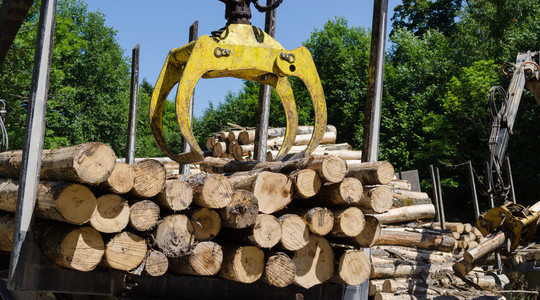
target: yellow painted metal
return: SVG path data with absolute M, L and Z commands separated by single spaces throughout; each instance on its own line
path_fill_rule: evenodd
M 234 77 L 272 86 L 280 97 L 286 114 L 286 136 L 276 159 L 282 159 L 293 145 L 298 127 L 298 117 L 293 92 L 287 77 L 296 76 L 302 80 L 310 94 L 313 103 L 315 115 L 314 134 L 304 153 L 308 155 L 317 147 L 325 132 L 327 120 L 326 105 L 322 86 L 310 52 L 303 46 L 290 51 L 285 50 L 281 45 L 265 32 L 254 26 L 241 24 L 230 24 L 219 37 L 201 36 L 199 39 L 179 48 L 172 49 L 169 53 L 154 89 L 150 105 L 150 126 L 155 140 L 160 149 L 172 159 L 180 163 L 189 163 L 203 160 L 203 154 L 193 135 L 189 114 L 192 92 L 200 78 Z M 169 93 L 176 84 L 178 84 L 176 99 L 176 113 L 179 126 L 182 134 L 191 147 L 191 152 L 176 154 L 170 151 L 163 135 L 162 118 L 164 104 Z
M 508 251 L 514 251 L 521 242 L 527 242 L 533 237 L 536 231 L 537 223 L 539 217 L 537 213 L 528 209 L 521 205 L 508 202 L 502 206 L 493 208 L 479 217 L 476 223 L 476 227 L 481 231 L 484 236 L 499 228 L 503 228 L 510 233 L 510 245 Z

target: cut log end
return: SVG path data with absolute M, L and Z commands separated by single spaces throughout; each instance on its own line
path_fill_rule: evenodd
M 253 192 L 258 201 L 260 212 L 268 214 L 273 213 L 281 209 L 291 202 L 292 198 L 292 182 L 286 175 L 277 173 L 268 172 L 264 171 L 259 174 L 253 186 Z
M 315 163 L 316 167 L 309 166 L 308 168 L 313 169 L 318 173 L 322 180 L 327 182 L 334 183 L 341 182 L 345 177 L 347 173 L 347 165 L 345 160 L 337 156 L 333 155 L 329 155 L 327 156 L 323 156 L 319 158 L 314 159 L 310 165 Z M 318 161 L 320 160 L 320 166 Z
M 130 219 L 130 209 L 127 201 L 120 196 L 115 194 L 108 194 L 102 196 L 97 199 L 97 207 L 90 220 L 90 225 L 100 232 L 107 233 L 114 233 L 122 231 L 128 224 Z
M 293 261 L 289 256 L 281 252 L 276 253 L 276 254 L 269 256 L 266 263 L 262 280 L 270 285 L 278 287 L 284 287 L 288 286 L 293 283 L 296 275 L 296 266 Z
M 166 182 L 165 189 L 158 194 L 155 198 L 155 202 L 159 204 L 160 206 L 173 211 L 181 211 L 187 209 L 193 201 L 193 192 L 192 188 L 189 184 L 182 180 L 167 180 Z
M 216 211 L 206 208 L 200 208 L 193 211 L 190 218 L 194 231 L 194 235 L 197 240 L 201 241 L 205 241 L 213 239 L 219 232 L 221 228 L 221 221 L 220 217 Z
M 331 278 L 334 272 L 334 253 L 329 243 L 324 238 L 313 235 L 309 237 L 309 244 L 294 253 L 293 260 L 297 268 L 297 273 L 294 283 L 304 288 L 309 288 L 315 285 L 323 283 Z
M 364 228 L 365 220 L 363 212 L 358 208 L 354 207 L 350 207 L 344 210 L 334 212 L 334 216 L 335 220 L 333 230 L 332 228 L 332 233 L 339 236 L 343 236 L 354 237 L 360 234 Z
M 190 250 L 193 240 L 193 228 L 192 224 L 187 216 L 178 214 L 174 214 L 166 217 L 159 223 L 154 233 L 154 237 L 157 248 L 161 251 L 168 257 L 177 257 L 186 253 Z
M 223 261 L 223 252 L 221 246 L 216 243 L 209 241 L 205 242 L 201 242 L 196 245 L 188 255 L 182 256 L 177 258 L 171 259 L 171 269 L 176 272 L 182 274 L 205 276 L 215 275 L 220 269 Z
M 371 269 L 369 259 L 367 255 L 361 250 L 346 250 L 341 256 L 338 263 L 338 268 L 337 273 L 340 279 L 345 283 L 349 285 L 358 285 L 364 282 L 369 278 Z
M 132 166 L 126 163 L 120 162 L 115 164 L 115 166 L 111 174 L 105 182 L 99 186 L 108 190 L 113 193 L 119 194 L 123 194 L 128 192 L 132 189 L 135 182 L 135 175 L 133 171 Z
M 274 246 L 279 242 L 282 237 L 282 227 L 279 220 L 275 217 L 271 215 L 264 214 L 260 214 L 256 217 L 256 221 L 253 230 L 253 242 L 258 246 L 262 248 L 270 248 Z
M 262 275 L 264 267 L 264 254 L 262 250 L 253 246 L 231 246 L 224 248 L 224 257 L 222 267 L 218 274 L 221 277 L 243 283 L 251 283 L 257 281 Z
M 319 191 L 321 187 L 321 182 L 320 178 L 314 170 L 308 169 L 304 169 L 302 170 L 296 171 L 291 174 L 290 177 L 293 181 L 295 189 L 296 195 L 302 198 L 306 199 L 315 196 Z
M 200 197 L 197 197 L 194 199 L 196 203 L 204 207 L 213 208 L 222 208 L 226 206 L 230 203 L 234 191 L 232 186 L 228 179 L 224 176 L 220 174 L 210 174 L 204 183 Z
M 92 192 L 85 186 L 78 184 L 70 184 L 62 190 L 58 196 L 56 205 L 58 210 L 64 219 L 68 222 L 77 225 L 81 225 L 89 221 L 93 214 L 97 206 L 97 200 Z
M 131 191 L 131 195 L 138 198 L 150 198 L 155 196 L 164 189 L 166 180 L 166 169 L 159 161 L 151 159 L 145 159 L 134 164 L 133 169 L 135 177 L 134 185 Z
M 393 203 L 392 198 L 392 191 L 388 186 L 380 185 L 379 186 L 375 186 L 364 190 L 364 194 L 361 203 L 362 207 L 372 210 L 377 213 L 382 213 L 387 211 L 391 208 Z
M 259 210 L 258 201 L 253 193 L 243 190 L 236 190 L 233 195 L 231 202 L 225 207 L 217 211 L 219 213 L 223 221 L 224 226 L 238 229 L 247 228 L 255 223 Z
M 150 250 L 146 258 L 144 272 L 149 275 L 154 277 L 158 277 L 163 275 L 167 272 L 169 265 L 167 257 L 163 253 L 159 251 L 154 250 Z
M 79 154 L 73 159 L 73 168 L 76 172 L 82 183 L 94 184 L 98 184 L 105 181 L 110 176 L 116 165 L 116 156 L 113 150 L 107 145 L 99 143 L 88 143 L 77 146 L 79 149 Z M 52 152 L 46 155 L 52 155 Z M 42 159 L 46 161 L 46 158 Z
M 354 238 L 357 245 L 361 247 L 367 248 L 371 247 L 376 244 L 376 243 L 379 238 L 381 231 L 381 227 L 380 223 L 378 219 L 372 216 L 365 216 L 364 228 L 361 233 Z
M 379 161 L 375 162 L 367 162 L 352 166 L 351 165 L 347 175 L 349 177 L 354 177 L 361 180 L 362 184 L 367 185 L 385 185 L 389 183 L 394 177 L 394 168 L 391 163 L 383 161 Z
M 334 216 L 332 212 L 326 208 L 320 207 L 316 207 L 307 211 L 305 215 L 305 219 L 307 224 L 310 231 L 316 234 L 323 236 L 327 234 L 332 230 L 334 223 Z
M 152 201 L 148 200 L 143 200 L 133 204 L 130 208 L 130 214 L 129 216 L 130 226 L 136 230 L 141 231 L 146 231 L 150 230 L 155 227 L 159 219 L 160 215 L 160 210 L 158 205 Z
M 280 242 L 281 246 L 287 250 L 294 251 L 298 250 L 302 248 L 308 244 L 310 237 L 308 228 L 305 222 L 298 215 L 292 214 L 287 214 L 280 217 L 279 220 L 281 222 L 281 226 L 282 232 Z
M 139 266 L 146 256 L 147 250 L 147 245 L 145 240 L 141 237 L 135 234 L 127 232 L 121 232 L 113 237 L 106 245 L 105 252 L 104 261 L 106 265 L 112 268 L 120 270 L 127 271 L 134 269 Z

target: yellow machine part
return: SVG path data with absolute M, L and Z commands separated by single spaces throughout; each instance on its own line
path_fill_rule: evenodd
M 154 89 L 150 105 L 150 126 L 155 140 L 160 149 L 172 159 L 180 163 L 191 163 L 203 160 L 203 153 L 196 141 L 192 131 L 190 116 L 191 97 L 196 84 L 200 78 L 234 77 L 272 86 L 280 97 L 286 114 L 286 133 L 283 144 L 278 154 L 277 160 L 282 159 L 294 143 L 298 126 L 298 117 L 293 93 L 287 76 L 296 76 L 302 80 L 310 94 L 313 103 L 315 115 L 314 133 L 310 142 L 302 155 L 308 155 L 317 147 L 325 132 L 327 120 L 326 104 L 321 83 L 310 52 L 303 46 L 290 51 L 285 50 L 281 45 L 265 32 L 254 26 L 242 24 L 230 24 L 219 37 L 204 36 L 188 44 L 170 51 Z M 164 138 L 162 126 L 162 115 L 167 96 L 177 83 L 176 110 L 177 120 L 182 134 L 191 147 L 191 152 L 176 154 L 170 150 Z
M 514 251 L 521 242 L 526 242 L 532 238 L 536 231 L 536 225 L 539 217 L 537 213 L 528 209 L 521 205 L 509 202 L 502 206 L 496 207 L 481 215 L 476 222 L 476 226 L 482 233 L 485 236 L 495 230 L 502 227 L 511 234 L 510 245 L 508 251 Z

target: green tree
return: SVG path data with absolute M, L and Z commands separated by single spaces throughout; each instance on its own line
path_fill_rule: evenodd
M 397 29 L 401 28 L 412 32 L 417 35 L 422 35 L 431 29 L 439 31 L 448 36 L 455 27 L 455 20 L 460 9 L 462 0 L 403 0 L 401 4 L 397 5 L 394 9 L 394 15 L 392 16 L 393 28 L 393 32 Z

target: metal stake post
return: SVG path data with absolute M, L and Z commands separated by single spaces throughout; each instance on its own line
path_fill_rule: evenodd
M 514 203 L 518 203 L 516 202 L 515 191 L 513 181 L 512 173 L 511 168 L 510 161 L 508 156 L 507 155 L 505 159 L 505 163 L 507 174 L 508 180 L 510 187 L 510 195 L 511 201 Z
M 131 81 L 130 104 L 129 110 L 128 133 L 128 138 L 126 154 L 126 158 L 125 162 L 128 164 L 133 164 L 135 159 L 135 146 L 137 122 L 137 107 L 138 103 L 139 77 L 139 51 L 141 45 L 137 44 L 132 51 L 132 64 Z
M 189 31 L 189 42 L 196 40 L 198 37 L 198 21 L 196 21 L 190 26 Z M 186 175 L 190 174 L 190 164 L 180 164 L 180 174 Z M 189 113 L 190 117 L 190 122 L 192 125 L 193 117 L 193 110 L 194 104 L 195 90 L 193 90 L 191 101 L 190 109 Z M 191 150 L 189 143 L 182 138 L 182 152 L 190 152 Z
M 490 209 L 494 208 L 495 205 L 494 200 L 493 194 L 490 192 L 493 191 L 493 187 L 491 184 L 492 180 L 489 177 L 493 175 L 490 172 L 490 166 L 489 162 L 486 162 L 486 166 L 488 181 L 488 191 L 490 191 L 489 196 L 490 205 Z M 497 252 L 495 255 L 496 262 L 497 274 L 500 274 L 502 269 L 502 261 L 499 253 Z
M 254 152 L 254 159 L 260 161 L 266 161 L 267 143 L 269 120 L 271 93 L 271 87 L 267 85 L 261 85 L 259 91 L 257 118 Z M 275 37 L 276 18 L 276 9 L 266 12 L 265 25 L 265 32 L 272 37 Z M 268 6 L 272 5 L 275 0 L 267 0 L 266 5 Z
M 26 274 L 25 270 L 28 250 L 27 245 L 30 235 L 33 213 L 36 201 L 45 129 L 45 118 L 49 79 L 54 37 L 54 31 L 56 15 L 57 0 L 42 0 L 41 5 L 39 24 L 35 54 L 33 73 L 26 123 L 26 127 L 21 167 L 20 182 L 18 193 L 14 229 L 13 244 L 8 280 L 8 287 L 13 290 L 21 286 Z
M 439 197 L 438 186 L 436 178 L 436 174 L 434 165 L 430 165 L 430 173 L 432 182 L 433 190 L 433 204 L 434 202 L 436 212 L 435 213 L 435 221 L 440 221 L 439 214 L 440 209 L 439 208 Z
M 473 205 L 475 217 L 477 220 L 480 214 L 478 201 L 477 194 L 474 177 L 472 163 L 470 160 L 467 162 L 468 166 L 468 175 L 471 188 L 472 197 L 473 201 Z
M 442 190 L 440 182 L 440 178 L 439 169 L 437 166 L 435 169 L 436 173 L 437 187 L 439 207 L 439 216 L 440 226 L 442 230 L 446 230 L 444 207 L 442 195 Z

